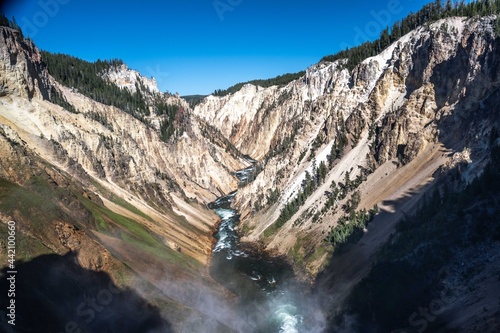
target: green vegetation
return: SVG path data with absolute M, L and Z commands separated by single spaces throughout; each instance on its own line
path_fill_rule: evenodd
M 116 213 L 103 206 L 99 205 L 84 197 L 78 194 L 78 197 L 85 206 L 93 215 L 97 223 L 96 227 L 98 231 L 106 232 L 110 232 L 114 230 L 113 226 L 120 226 L 120 238 L 126 239 L 126 237 L 133 238 L 144 243 L 145 244 L 153 247 L 162 245 L 162 241 L 145 227 L 133 220 Z M 140 214 L 145 215 L 136 209 L 133 210 Z
M 266 199 L 267 197 L 267 205 L 269 205 L 269 206 L 277 202 L 278 201 L 281 194 L 281 192 L 277 189 L 271 190 L 273 189 L 268 189 Z
M 16 261 L 28 261 L 40 255 L 47 254 L 51 254 L 54 252 L 51 250 L 38 240 L 30 236 L 25 234 L 23 231 L 18 229 L 16 233 Z M 9 239 L 8 238 L 8 228 L 6 224 L 0 223 L 0 260 L 3 266 L 7 261 L 7 245 L 5 240 Z
M 457 254 L 472 248 L 483 248 L 491 244 L 497 244 L 500 239 L 500 225 L 497 220 L 500 213 L 500 147 L 494 147 L 491 152 L 491 161 L 484 171 L 482 175 L 466 186 L 459 180 L 458 171 L 454 170 L 431 195 L 423 199 L 417 212 L 401 221 L 397 226 L 397 232 L 378 254 L 378 262 L 373 266 L 369 275 L 356 286 L 348 300 L 348 311 L 360 318 L 360 332 L 369 327 L 371 330 L 389 332 L 395 329 L 408 327 L 408 317 L 420 307 L 427 306 L 431 300 L 439 298 L 442 287 L 440 282 L 447 274 L 442 268 L 455 261 L 462 262 Z M 463 274 L 470 274 L 470 269 L 466 261 Z M 375 330 L 372 318 L 377 318 L 378 329 Z M 465 279 L 470 282 L 470 275 L 465 275 Z M 434 331 L 430 325 L 429 331 Z
M 59 188 L 53 188 L 49 185 L 48 181 L 41 176 L 33 176 L 32 181 L 26 184 L 27 189 L 4 179 L 0 177 L 0 210 L 3 214 L 15 217 L 16 225 L 16 254 L 17 260 L 29 260 L 40 255 L 54 253 L 47 246 L 58 244 L 58 241 L 54 232 L 54 221 L 70 221 L 71 217 L 67 215 L 64 208 L 56 202 L 58 198 L 62 196 L 68 198 L 69 191 Z M 2 240 L 7 240 L 6 236 L 7 230 L 4 224 L 0 223 L 0 246 L 3 246 Z M 0 249 L 0 259 L 3 252 Z M 8 262 L 4 259 L 3 263 Z
M 197 105 L 202 102 L 204 98 L 208 96 L 209 95 L 187 95 L 185 96 L 181 96 L 181 98 L 188 102 L 191 108 L 193 108 Z
M 179 264 L 183 266 L 190 265 L 197 265 L 195 260 L 166 246 L 161 239 L 161 238 L 139 223 L 134 220 L 114 212 L 103 206 L 97 204 L 79 195 L 79 198 L 85 206 L 92 214 L 97 223 L 95 227 L 98 231 L 118 237 L 127 243 L 161 258 L 168 260 L 169 262 Z
M 337 138 L 333 145 L 332 145 L 330 153 L 327 157 L 327 158 L 330 170 L 333 166 L 333 164 L 335 160 L 340 158 L 348 141 L 345 132 L 345 130 L 343 130 L 338 133 Z
M 149 102 L 143 92 L 148 91 L 146 87 L 136 83 L 136 91 L 132 93 L 127 89 L 121 88 L 101 77 L 104 73 L 123 64 L 122 60 L 118 59 L 90 62 L 71 56 L 63 54 L 54 54 L 42 50 L 42 58 L 45 63 L 50 74 L 63 85 L 77 89 L 80 93 L 98 102 L 116 107 L 130 114 L 144 123 L 148 124 L 145 117 L 150 116 L 150 109 L 154 110 L 155 114 L 161 117 L 160 126 L 160 138 L 167 143 L 172 136 L 177 136 L 183 133 L 187 117 L 186 111 L 181 106 L 164 103 L 159 97 Z M 61 106 L 70 112 L 77 113 L 77 111 L 56 89 L 52 89 L 50 96 L 51 101 Z M 90 117 L 111 129 L 109 122 L 103 116 L 93 112 Z
M 240 90 L 244 85 L 248 84 L 252 84 L 257 86 L 266 87 L 270 87 L 276 85 L 283 86 L 289 83 L 294 80 L 296 80 L 305 75 L 305 70 L 297 73 L 289 73 L 277 76 L 278 77 L 267 79 L 261 79 L 253 80 L 236 84 L 224 90 L 219 89 L 214 91 L 213 95 L 218 96 L 225 96 L 229 94 L 232 94 Z
M 266 196 L 264 193 L 259 193 L 255 202 L 253 206 L 255 212 L 261 211 L 262 210 L 272 205 L 278 201 L 281 194 L 281 192 L 277 189 L 269 189 L 268 188 Z
M 290 150 L 290 147 L 294 147 L 296 143 L 296 137 L 300 130 L 302 126 L 301 122 L 295 121 L 291 124 L 288 125 L 291 126 L 291 133 L 287 135 L 281 140 L 275 140 L 272 142 L 268 152 L 264 157 L 263 160 L 265 163 L 274 157 L 282 153 Z M 286 124 L 283 124 L 281 126 L 285 128 Z
M 112 202 L 120 206 L 137 215 L 143 217 L 148 220 L 152 222 L 153 222 L 152 218 L 144 213 L 140 210 L 131 204 L 127 201 L 113 194 L 111 194 L 110 199 Z
M 96 181 L 92 181 L 93 185 L 98 189 L 100 195 L 107 198 L 107 199 L 116 204 L 137 215 L 146 219 L 151 222 L 155 223 L 153 219 L 142 211 L 124 199 L 110 192 L 101 185 Z M 205 233 L 199 229 L 195 226 L 189 223 L 185 217 L 177 214 L 171 211 L 167 211 L 166 213 L 176 220 L 179 225 L 186 230 L 188 230 L 200 234 Z M 169 182 L 173 182 L 167 174 L 161 173 L 157 171 L 156 175 L 160 178 L 164 179 L 171 190 L 176 190 L 180 188 L 176 183 L 172 184 Z M 94 210 L 94 216 L 100 223 L 103 228 L 107 228 L 107 224 L 103 218 L 103 214 L 95 214 L 95 208 Z
M 174 118 L 178 111 L 179 111 L 180 107 L 177 105 L 168 104 L 163 102 L 160 102 L 156 104 L 156 110 L 155 110 L 157 115 L 168 115 L 169 118 Z
M 333 167 L 334 161 L 340 157 L 348 140 L 343 132 L 338 135 L 337 142 L 332 145 L 331 151 L 327 158 L 328 166 L 323 160 L 317 168 L 313 160 L 313 177 L 307 170 L 301 189 L 294 199 L 289 202 L 283 207 L 277 220 L 269 227 L 264 232 L 264 236 L 268 237 L 273 234 L 287 222 L 297 212 L 307 199 L 325 180 L 328 173 Z M 328 199 L 321 211 L 316 213 L 313 218 L 313 222 L 319 221 L 321 215 L 325 213 L 336 204 L 337 200 L 343 200 L 347 194 L 357 188 L 362 182 L 366 180 L 366 170 L 362 170 L 355 180 L 350 180 L 350 172 L 346 170 L 344 183 L 335 184 L 333 181 L 331 187 L 332 192 L 327 191 Z M 346 211 L 351 211 L 350 203 L 348 200 Z
M 180 107 L 177 105 L 172 105 L 161 102 L 156 105 L 156 111 L 158 115 L 164 115 L 164 116 L 160 123 L 160 139 L 167 143 L 172 136 L 178 136 L 182 134 L 185 128 L 185 123 L 187 119 L 187 115 L 184 108 Z
M 68 102 L 64 96 L 62 95 L 60 91 L 52 87 L 51 92 L 50 98 L 51 102 L 60 106 L 66 110 L 72 113 L 78 113 L 78 112 L 74 106 Z
M 122 89 L 104 79 L 101 75 L 113 68 L 123 65 L 123 61 L 119 59 L 105 60 L 98 60 L 94 62 L 89 62 L 69 55 L 57 53 L 57 54 L 41 51 L 42 59 L 47 66 L 49 73 L 59 82 L 63 85 L 74 88 L 84 95 L 103 104 L 115 106 L 141 120 L 150 114 L 148 106 L 140 91 L 140 86 L 135 93 L 131 93 L 128 89 Z
M 451 0 L 447 0 L 444 5 L 442 0 L 438 0 L 426 5 L 420 10 L 415 13 L 411 13 L 400 21 L 395 22 L 391 29 L 387 28 L 381 32 L 380 38 L 371 42 L 369 41 L 355 47 L 341 51 L 333 55 L 323 57 L 320 61 L 327 61 L 332 62 L 341 59 L 348 59 L 346 67 L 350 71 L 365 59 L 377 55 L 392 43 L 411 31 L 420 26 L 425 24 L 429 24 L 443 18 L 455 16 L 460 16 L 473 17 L 477 15 L 481 16 L 493 14 L 498 14 L 500 11 L 500 0 L 480 0 L 467 3 L 463 0 L 452 4 Z M 496 28 L 500 27 L 500 23 L 497 21 Z
M 219 129 L 203 121 L 200 121 L 200 129 L 203 137 L 208 139 L 213 144 L 222 148 L 227 152 L 234 158 L 245 158 L 245 155 L 240 152 L 221 132 Z
M 313 141 L 311 145 L 310 152 L 309 151 L 308 161 L 311 161 L 315 156 L 316 150 L 320 147 L 322 146 L 326 139 L 326 136 L 324 132 L 322 131 L 320 131 L 320 132 Z
M 182 192 L 182 190 L 179 185 L 172 177 L 165 173 L 158 170 L 156 170 L 155 173 L 156 177 L 165 181 L 167 186 L 168 190 Z
M 66 188 L 56 187 L 45 176 L 39 175 L 32 178 L 25 188 L 0 178 L 0 210 L 6 214 L 13 216 L 16 211 L 21 213 L 16 220 L 19 230 L 29 230 L 30 234 L 39 236 L 49 244 L 57 241 L 54 235 L 52 224 L 56 221 L 65 221 L 75 225 L 79 228 L 92 229 L 120 238 L 130 244 L 147 250 L 171 262 L 193 266 L 196 262 L 185 255 L 171 249 L 164 244 L 161 238 L 139 223 L 131 219 L 116 213 L 83 196 L 76 188 L 70 187 Z M 22 258 L 28 259 L 44 253 L 50 253 L 50 250 L 30 236 L 20 233 L 18 248 Z M 132 212 L 149 220 L 149 217 L 132 205 L 120 198 L 112 196 L 111 200 Z M 71 214 L 66 213 L 67 209 L 62 206 L 71 203 L 72 210 Z M 0 234 L 4 231 L 0 227 Z
M 0 26 L 3 26 L 11 28 L 19 32 L 22 38 L 23 38 L 23 34 L 21 29 L 19 25 L 17 23 L 14 17 L 10 20 L 6 17 L 2 11 L 0 11 Z
M 86 117 L 98 122 L 107 128 L 111 131 L 113 131 L 113 127 L 111 123 L 108 121 L 107 117 L 100 113 L 92 111 L 88 111 L 90 112 L 85 113 L 85 117 Z M 69 110 L 66 107 L 62 106 L 66 109 Z M 56 103 L 60 105 L 62 104 Z
M 62 209 L 53 200 L 47 199 L 56 197 L 58 194 L 50 186 L 47 181 L 40 176 L 34 176 L 32 182 L 28 185 L 32 188 L 29 190 L 8 181 L 0 177 L 0 211 L 8 215 L 13 216 L 15 211 L 21 211 L 22 215 L 31 225 L 35 234 L 40 235 L 44 235 L 47 221 L 55 221 L 67 216 Z
M 367 212 L 364 208 L 360 211 L 356 211 L 357 206 L 359 203 L 359 195 L 357 200 L 354 194 L 350 201 L 349 208 L 349 214 L 341 217 L 338 222 L 338 225 L 333 227 L 325 239 L 328 242 L 334 247 L 334 253 L 343 250 L 347 244 L 351 243 L 352 244 L 357 243 L 363 234 L 363 230 L 367 227 L 368 224 L 378 212 L 378 207 L 376 206 Z
M 289 258 L 290 257 L 297 267 L 307 267 L 307 264 L 315 261 L 321 258 L 328 253 L 326 246 L 316 246 L 317 242 L 311 233 L 305 236 L 298 238 L 293 246 L 288 253 Z
M 438 0 L 434 2 L 426 5 L 420 10 L 415 13 L 411 13 L 401 20 L 395 22 L 391 28 L 388 27 L 382 31 L 379 38 L 373 41 L 366 42 L 358 46 L 341 51 L 335 54 L 323 57 L 320 61 L 327 61 L 332 62 L 341 59 L 348 59 L 346 66 L 348 70 L 352 70 L 357 65 L 365 59 L 377 55 L 395 41 L 416 28 L 422 25 L 431 23 L 443 18 L 455 16 L 460 16 L 473 17 L 477 15 L 483 16 L 493 14 L 498 14 L 500 11 L 500 0 L 480 0 L 467 3 L 463 0 L 453 2 L 449 0 L 444 1 Z M 274 85 L 283 86 L 294 80 L 296 80 L 305 75 L 305 71 L 283 74 L 271 79 L 259 79 L 238 83 L 224 90 L 218 89 L 212 93 L 216 96 L 225 96 L 237 92 L 246 84 L 251 84 L 263 87 L 269 87 Z M 206 96 L 202 95 L 183 96 L 193 107 L 201 101 Z M 500 32 L 500 18 L 496 21 L 495 30 Z
M 328 170 L 323 160 L 317 168 L 313 162 L 312 176 L 308 171 L 306 171 L 305 178 L 301 185 L 301 189 L 294 199 L 290 201 L 283 207 L 277 220 L 269 227 L 264 232 L 264 236 L 268 237 L 276 232 L 280 228 L 297 212 L 307 199 L 325 180 Z

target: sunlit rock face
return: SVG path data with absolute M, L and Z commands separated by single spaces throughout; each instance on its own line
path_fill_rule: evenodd
M 105 79 L 121 88 L 136 92 L 137 87 L 147 101 L 157 101 L 178 106 L 184 120 L 182 132 L 165 142 L 160 139 L 159 130 L 163 116 L 152 113 L 143 122 L 115 107 L 104 105 L 84 96 L 72 87 L 62 86 L 49 75 L 38 49 L 29 41 L 24 39 L 14 30 L 2 27 L 0 31 L 0 76 L 1 94 L 0 121 L 4 132 L 16 137 L 38 157 L 57 168 L 71 173 L 76 179 L 97 192 L 96 185 L 137 207 L 151 217 L 154 223 L 144 222 L 149 229 L 163 237 L 165 243 L 176 249 L 183 249 L 184 253 L 206 263 L 210 255 L 213 241 L 212 234 L 217 218 L 214 213 L 203 206 L 219 196 L 233 191 L 238 185 L 231 171 L 244 167 L 244 163 L 238 158 L 232 156 L 223 148 L 213 144 L 211 138 L 201 132 L 202 122 L 192 115 L 189 105 L 177 96 L 160 93 L 153 78 L 149 79 L 123 65 L 117 66 L 102 74 Z M 16 174 L 15 165 L 2 160 L 1 176 L 16 182 L 21 176 Z M 56 91 L 74 107 L 77 113 L 73 113 L 49 102 Z M 178 224 L 185 219 L 187 224 Z
M 248 84 L 236 93 L 222 97 L 208 96 L 192 110 L 186 102 L 177 96 L 160 93 L 153 78 L 147 78 L 121 64 L 101 74 L 103 78 L 123 89 L 143 94 L 148 101 L 158 100 L 179 106 L 185 116 L 183 131 L 171 141 L 163 142 L 159 135 L 162 117 L 152 113 L 143 123 L 119 109 L 101 104 L 80 94 L 74 88 L 61 86 L 48 73 L 35 46 L 24 40 L 12 29 L 2 28 L 0 53 L 2 107 L 0 111 L 5 129 L 14 132 L 43 159 L 61 168 L 71 164 L 71 171 L 81 181 L 96 182 L 168 223 L 148 226 L 162 235 L 172 248 L 183 249 L 203 262 L 207 262 L 212 246 L 211 232 L 218 218 L 203 205 L 238 188 L 234 172 L 249 165 L 242 156 L 247 155 L 258 161 L 256 179 L 238 191 L 234 203 L 243 216 L 239 230 L 245 241 L 263 241 L 266 247 L 288 256 L 310 276 L 317 273 L 327 254 L 320 251 L 324 236 L 342 215 L 342 201 L 324 210 L 331 184 L 357 179 L 366 179 L 360 187 L 361 197 L 360 208 L 369 208 L 385 199 L 400 195 L 410 188 L 428 180 L 440 166 L 462 165 L 462 176 L 470 180 L 484 165 L 483 152 L 494 114 L 485 112 L 494 99 L 497 82 L 497 50 L 493 26 L 494 16 L 474 19 L 448 18 L 410 32 L 378 55 L 367 59 L 350 71 L 346 67 L 346 60 L 319 63 L 308 68 L 303 77 L 284 86 L 264 88 Z M 323 181 L 284 225 L 270 234 L 263 233 L 278 218 L 281 209 L 301 192 L 304 179 L 323 163 L 329 167 Z M 49 102 L 55 89 L 79 112 L 73 114 Z M 178 223 L 177 216 L 184 216 L 190 225 L 196 227 L 195 237 Z M 334 163 L 329 163 L 329 157 L 342 138 L 346 142 Z M 458 163 L 451 161 L 453 154 L 469 157 Z M 407 178 L 396 179 L 396 170 Z
M 12 29 L 0 27 L 0 185 L 3 191 L 31 203 L 30 209 L 15 207 L 9 215 L 0 212 L 1 223 L 16 219 L 21 234 L 37 246 L 37 250 L 60 254 L 73 250 L 81 267 L 96 271 L 105 271 L 115 278 L 126 267 L 155 287 L 167 283 L 165 295 L 179 304 L 183 311 L 211 314 L 204 305 L 197 308 L 183 298 L 186 281 L 195 281 L 193 289 L 206 284 L 225 299 L 231 298 L 208 275 L 206 267 L 212 255 L 234 248 L 240 240 L 284 257 L 304 280 L 313 280 L 333 249 L 324 239 L 342 217 L 347 215 L 356 190 L 358 209 L 371 209 L 376 203 L 389 216 L 386 227 L 362 244 L 359 259 L 369 258 L 387 239 L 397 218 L 412 210 L 396 212 L 395 203 L 408 200 L 447 170 L 458 169 L 457 176 L 469 182 L 483 169 L 492 134 L 498 126 L 499 53 L 494 30 L 495 16 L 471 19 L 449 18 L 419 28 L 404 36 L 378 55 L 365 60 L 349 71 L 346 59 L 319 63 L 308 68 L 303 77 L 284 86 L 262 87 L 247 84 L 239 92 L 223 97 L 209 96 L 194 108 L 178 96 L 159 92 L 154 78 L 147 78 L 121 64 L 99 75 L 119 88 L 141 94 L 150 106 L 150 114 L 140 120 L 118 108 L 102 104 L 79 93 L 76 88 L 63 86 L 50 76 L 37 48 Z M 154 101 L 179 107 L 177 133 L 168 139 L 161 138 L 161 128 L 166 116 L 154 113 Z M 295 311 L 284 310 L 279 301 L 274 314 L 292 331 L 300 316 L 288 316 Z M 212 212 L 207 204 L 238 189 L 230 206 Z M 278 228 L 274 226 L 282 210 L 302 195 L 301 202 Z M 329 201 L 333 188 L 343 189 L 354 183 L 358 184 L 333 203 Z M 234 172 L 253 165 L 255 172 L 239 184 Z M 50 102 L 57 92 L 73 108 L 74 112 Z M 224 262 L 244 257 L 247 253 L 237 250 L 223 257 Z M 354 275 L 359 279 L 371 267 L 360 262 Z M 232 222 L 222 225 L 218 244 L 213 237 L 220 219 Z M 315 187 L 304 196 L 304 189 L 314 181 Z M 249 272 L 250 279 L 258 281 L 263 276 Z M 152 247 L 142 248 L 145 241 L 152 243 Z M 271 279 L 266 282 L 273 286 L 277 280 Z
M 159 93 L 159 91 L 155 77 L 148 78 L 143 76 L 138 72 L 134 70 L 129 69 L 126 64 L 122 64 L 122 65 L 114 67 L 102 74 L 103 77 L 117 86 L 121 88 L 130 90 L 132 93 L 136 92 L 138 87 L 142 92 Z
M 310 273 L 315 274 L 327 255 L 312 255 L 322 244 L 322 239 L 342 213 L 339 209 L 321 213 L 331 181 L 343 182 L 347 171 L 351 180 L 362 174 L 369 177 L 360 188 L 362 198 L 360 208 L 369 208 L 415 184 L 394 180 L 390 176 L 394 168 L 403 168 L 403 173 L 413 179 L 427 179 L 442 165 L 449 164 L 447 151 L 461 153 L 466 148 L 471 157 L 463 170 L 463 177 L 470 178 L 483 166 L 486 143 L 496 113 L 485 111 L 495 97 L 495 88 L 498 84 L 498 65 L 493 16 L 473 19 L 457 18 L 444 19 L 427 26 L 422 26 L 402 37 L 377 56 L 366 59 L 350 72 L 345 67 L 345 60 L 320 63 L 307 69 L 305 76 L 282 87 L 275 86 L 267 88 L 246 85 L 239 92 L 223 97 L 209 96 L 193 110 L 196 115 L 218 128 L 242 152 L 261 162 L 262 169 L 255 181 L 238 192 L 235 201 L 243 216 L 241 229 L 249 241 L 263 240 L 268 248 L 292 257 Z M 332 145 L 337 144 L 344 134 L 349 141 L 341 157 L 329 171 L 323 185 L 318 188 L 292 218 L 271 237 L 265 237 L 264 232 L 278 217 L 281 209 L 299 193 L 307 171 L 311 174 L 315 166 L 327 161 Z M 266 206 L 271 190 L 279 190 L 279 201 Z M 382 190 L 377 182 L 388 174 L 385 184 L 393 184 L 393 190 Z M 377 173 L 378 179 L 369 174 Z

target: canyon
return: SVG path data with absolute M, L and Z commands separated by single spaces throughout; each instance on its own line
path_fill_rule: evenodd
M 498 122 L 500 50 L 495 29 L 496 16 L 472 17 L 451 17 L 421 26 L 402 37 L 376 56 L 369 57 L 349 71 L 346 59 L 320 62 L 308 68 L 303 77 L 280 86 L 263 87 L 247 84 L 234 93 L 223 96 L 210 95 L 193 106 L 177 94 L 161 93 L 153 80 L 122 64 L 100 75 L 105 81 L 121 89 L 142 95 L 151 112 L 139 119 L 115 106 L 103 104 L 68 86 L 64 86 L 51 75 L 38 48 L 13 28 L 0 26 L 0 234 L 5 235 L 8 221 L 16 221 L 20 259 L 26 264 L 40 256 L 59 255 L 70 260 L 69 252 L 82 269 L 106 273 L 117 287 L 133 289 L 161 311 L 172 325 L 172 331 L 248 332 L 248 323 L 237 312 L 238 292 L 221 284 L 210 272 L 221 214 L 217 215 L 210 204 L 234 192 L 231 202 L 232 213 L 241 215 L 234 226 L 240 246 L 289 267 L 294 283 L 311 285 L 329 295 L 327 304 L 317 301 L 314 291 L 305 293 L 302 300 L 319 316 L 315 324 L 305 319 L 302 331 L 317 332 L 325 330 L 325 317 L 341 308 L 354 286 L 364 279 L 376 261 L 376 253 L 395 234 L 397 222 L 416 211 L 423 198 L 431 194 L 452 171 L 467 185 L 480 175 L 488 164 Z M 328 239 L 344 217 L 352 219 L 353 212 L 373 215 L 357 241 L 340 254 Z M 166 116 L 153 112 L 156 104 L 175 105 L 182 126 L 170 139 L 161 139 L 161 128 Z M 56 95 L 73 107 L 72 111 L 53 102 Z M 243 183 L 239 171 L 247 169 Z M 0 257 L 6 263 L 6 253 L 2 250 Z

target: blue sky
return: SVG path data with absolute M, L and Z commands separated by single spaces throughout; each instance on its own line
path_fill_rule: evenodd
M 225 88 L 238 82 L 273 77 L 281 74 L 300 71 L 317 62 L 321 57 L 369 39 L 376 39 L 381 29 L 404 16 L 411 11 L 415 11 L 430 1 L 408 0 L 345 1 L 340 4 L 330 0 L 289 1 L 263 0 L 146 0 L 139 1 L 119 0 L 12 0 L 2 9 L 9 18 L 14 16 L 26 35 L 30 36 L 39 48 L 53 52 L 67 53 L 91 61 L 98 59 L 121 58 L 132 68 L 149 77 L 154 75 L 162 91 L 178 92 L 182 95 L 195 94 L 208 94 L 219 88 Z

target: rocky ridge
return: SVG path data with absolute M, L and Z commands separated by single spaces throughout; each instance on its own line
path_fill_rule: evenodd
M 232 191 L 236 186 L 236 181 L 231 172 L 245 165 L 243 161 L 232 156 L 202 136 L 197 118 L 186 116 L 186 129 L 178 139 L 163 143 L 156 132 L 162 116 L 149 116 L 150 126 L 114 107 L 101 104 L 82 95 L 70 87 L 61 86 L 48 73 L 37 48 L 29 41 L 22 38 L 15 30 L 1 27 L 1 44 L 0 71 L 4 95 L 1 100 L 0 117 L 6 130 L 15 132 L 38 156 L 52 165 L 73 175 L 86 187 L 104 197 L 117 197 L 142 211 L 153 219 L 147 227 L 164 238 L 166 243 L 203 262 L 207 262 L 213 241 L 211 234 L 217 220 L 216 216 L 203 205 L 221 195 Z M 111 81 L 121 83 L 129 90 L 128 82 L 120 82 L 123 73 L 140 83 L 140 87 L 146 88 L 142 93 L 151 99 L 164 99 L 165 103 L 177 104 L 188 115 L 190 111 L 186 102 L 175 96 L 159 94 L 154 82 L 122 67 L 108 76 Z M 49 101 L 55 90 L 59 92 L 67 102 L 74 106 L 78 113 L 71 113 Z M 5 170 L 13 165 L 6 165 L 3 160 L 2 177 L 15 182 Z M 183 226 L 178 225 L 180 220 L 185 220 L 187 224 Z M 117 209 L 108 202 L 108 206 Z
M 248 164 L 241 156 L 247 155 L 258 161 L 256 180 L 238 192 L 236 205 L 243 215 L 241 231 L 246 241 L 262 241 L 268 249 L 286 255 L 308 274 L 315 275 L 327 258 L 329 251 L 322 240 L 343 214 L 342 206 L 353 196 L 351 192 L 332 207 L 326 207 L 332 182 L 336 184 L 357 180 L 361 198 L 359 208 L 368 209 L 377 204 L 384 208 L 383 200 L 395 200 L 432 181 L 436 171 L 461 165 L 463 178 L 471 179 L 484 163 L 486 142 L 495 114 L 489 114 L 486 109 L 494 102 L 498 85 L 496 36 L 493 27 L 495 16 L 470 19 L 456 17 L 441 20 L 408 33 L 377 56 L 366 59 L 349 73 L 345 60 L 323 62 L 308 68 L 304 77 L 285 86 L 264 88 L 248 84 L 234 94 L 222 97 L 208 96 L 192 111 L 186 102 L 177 96 L 159 93 L 155 82 L 122 65 L 103 74 L 106 79 L 124 89 L 138 89 L 150 100 L 157 99 L 179 106 L 187 114 L 183 133 L 175 140 L 164 142 L 157 136 L 162 116 L 150 115 L 142 122 L 116 108 L 98 103 L 80 94 L 70 87 L 61 86 L 47 73 L 38 51 L 31 42 L 24 40 L 12 29 L 2 27 L 2 100 L 1 117 L 6 130 L 13 131 L 43 159 L 74 176 L 103 197 L 105 205 L 123 213 L 123 209 L 104 196 L 111 193 L 155 218 L 153 223 L 142 221 L 147 227 L 163 237 L 168 245 L 206 262 L 210 252 L 211 231 L 217 219 L 203 205 L 237 188 L 232 172 Z M 328 164 L 328 170 L 322 182 L 285 224 L 270 234 L 265 232 L 279 217 L 281 209 L 298 195 L 308 174 L 312 174 L 321 163 Z M 49 102 L 55 89 L 78 111 L 72 114 Z M 332 150 L 345 140 L 335 161 L 329 161 Z M 200 239 L 186 232 L 186 227 L 204 236 Z M 190 226 L 178 225 L 184 217 Z
M 137 91 L 137 86 L 142 89 L 150 93 L 160 93 L 156 81 L 154 77 L 149 78 L 141 76 L 141 74 L 137 71 L 129 69 L 126 64 L 121 64 L 123 65 L 111 68 L 108 72 L 102 73 L 102 77 L 106 79 L 110 82 L 123 89 L 127 89 L 133 93 Z
M 361 195 L 360 208 L 368 209 L 384 200 L 400 198 L 430 181 L 441 166 L 448 165 L 464 151 L 471 156 L 462 168 L 463 177 L 470 179 L 484 166 L 488 136 L 497 114 L 488 112 L 488 101 L 495 98 L 498 85 L 498 50 L 494 28 L 495 16 L 469 19 L 458 17 L 444 19 L 410 32 L 378 55 L 362 62 L 350 73 L 344 66 L 345 60 L 320 63 L 308 69 L 305 76 L 282 87 L 263 88 L 247 85 L 238 92 L 224 97 L 209 96 L 193 112 L 215 126 L 239 149 L 262 163 L 262 171 L 253 183 L 238 192 L 236 204 L 244 216 L 241 229 L 248 241 L 263 241 L 267 248 L 286 255 L 314 275 L 327 257 L 322 238 L 343 214 L 340 208 L 350 196 L 326 212 L 322 211 L 327 201 L 326 191 L 331 191 L 330 184 L 344 182 L 347 171 L 351 181 L 359 176 L 364 181 L 359 188 Z M 290 220 L 270 237 L 264 233 L 278 217 L 282 208 L 297 196 L 308 171 L 311 175 L 315 167 L 327 160 L 333 146 L 339 143 L 344 135 L 347 143 L 341 155 L 330 169 L 324 181 Z M 280 190 L 277 204 L 267 201 L 270 191 Z M 399 166 L 407 181 L 394 177 Z

